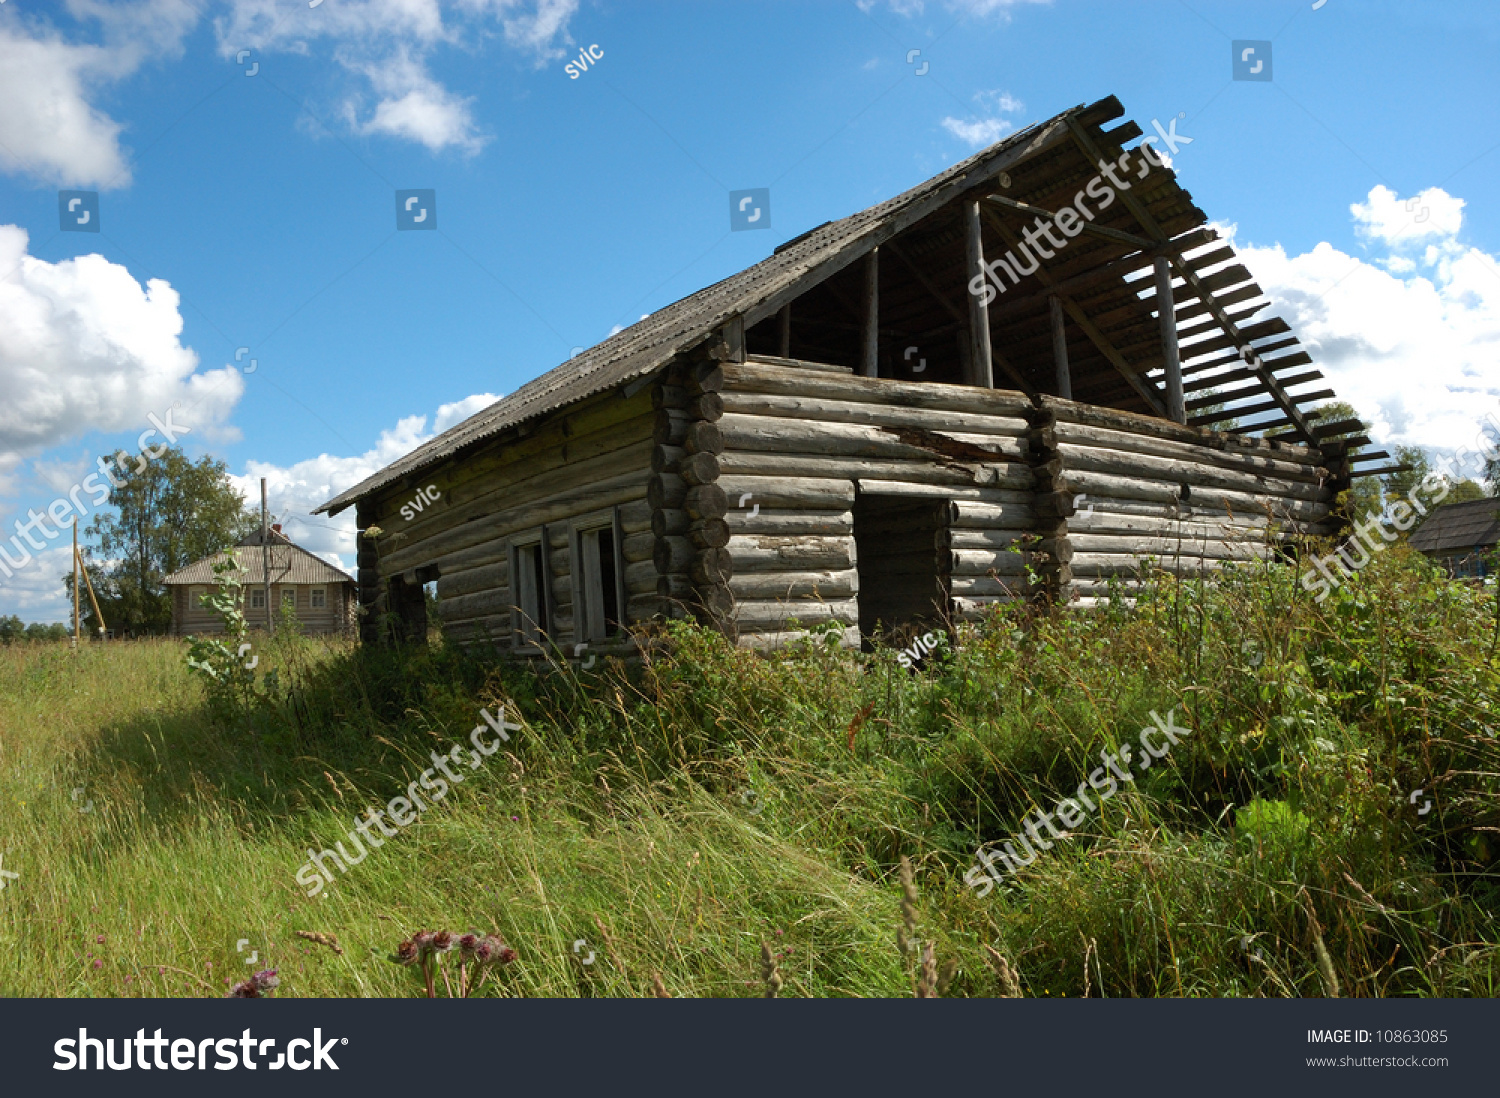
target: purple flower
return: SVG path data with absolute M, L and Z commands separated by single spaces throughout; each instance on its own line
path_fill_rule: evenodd
M 98 969 L 102 967 L 104 963 L 102 959 L 96 959 L 92 967 L 95 969 Z

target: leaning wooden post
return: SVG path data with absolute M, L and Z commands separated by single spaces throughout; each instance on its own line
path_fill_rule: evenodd
M 71 647 L 76 650 L 80 631 L 79 572 L 78 566 L 79 556 L 77 533 L 77 520 L 72 524 L 73 554 L 73 611 L 74 627 Z
M 867 377 L 878 377 L 878 278 L 879 248 L 874 248 L 869 253 L 865 262 L 863 337 L 861 375 Z
M 969 293 L 971 384 L 981 387 L 993 388 L 992 357 L 987 305 L 984 296 Z M 965 202 L 966 224 L 966 248 L 967 270 L 983 279 L 985 274 L 979 201 Z
M 1170 262 L 1166 256 L 1157 256 L 1154 261 L 1156 292 L 1166 383 L 1168 416 L 1175 422 L 1185 425 L 1186 421 Z
M 1066 400 L 1072 400 L 1071 379 L 1067 347 L 1064 308 L 1060 298 L 1054 295 L 1049 297 L 1054 361 L 1055 366 L 1057 395 Z
M 271 608 L 270 551 L 267 499 L 267 487 L 266 478 L 260 478 L 261 494 L 261 521 L 263 570 L 264 570 L 263 583 L 266 623 L 268 635 L 274 635 L 274 626 Z
M 786 303 L 779 312 L 779 356 L 783 358 L 790 358 L 791 314 L 791 303 Z

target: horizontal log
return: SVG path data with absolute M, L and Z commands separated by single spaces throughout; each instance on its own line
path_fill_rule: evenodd
M 1255 472 L 1284 479 L 1315 483 L 1327 473 L 1314 462 L 1315 455 L 1308 453 L 1283 454 L 1260 446 L 1245 446 L 1238 443 L 1238 436 L 1219 434 L 1215 438 L 1194 442 L 1185 442 L 1109 428 L 1060 421 L 1052 429 L 1055 442 L 1197 462 L 1221 467 Z
M 691 453 L 678 463 L 677 473 L 689 486 L 700 486 L 714 483 L 720 476 L 720 460 L 713 453 Z
M 938 531 L 937 541 L 938 547 L 944 549 L 972 549 L 1003 550 L 1016 543 L 1021 539 L 1030 536 L 1032 532 L 1028 529 L 963 529 L 952 528 Z
M 1212 538 L 1264 542 L 1269 528 L 1265 516 L 1248 516 L 1260 521 L 1213 522 L 1209 520 L 1183 521 L 1157 515 L 1115 514 L 1096 509 L 1088 513 L 1078 513 L 1067 521 L 1071 536 L 1083 533 L 1195 538 Z
M 651 531 L 655 537 L 678 536 L 686 536 L 692 520 L 685 510 L 675 509 L 656 510 L 652 514 Z
M 697 421 L 691 423 L 686 433 L 683 444 L 688 453 L 720 454 L 724 449 L 726 444 L 724 436 L 719 425 L 713 422 Z
M 627 595 L 635 594 L 652 593 L 656 592 L 656 582 L 659 574 L 652 559 L 629 563 L 625 567 L 623 574 Z
M 737 574 L 729 581 L 729 588 L 737 600 L 756 599 L 794 600 L 806 598 L 841 599 L 855 596 L 859 589 L 859 574 L 854 568 L 838 571 L 782 572 L 771 573 Z
M 710 548 L 699 550 L 689 565 L 688 574 L 698 588 L 726 585 L 736 573 L 737 563 L 728 548 Z
M 652 451 L 651 466 L 652 473 L 676 472 L 679 462 L 688 455 L 684 447 L 678 446 L 657 444 Z
M 441 600 L 485 590 L 507 587 L 509 580 L 509 561 L 501 560 L 493 563 L 440 575 L 437 584 L 437 595 Z
M 693 521 L 687 535 L 696 548 L 718 548 L 726 546 L 732 533 L 730 527 L 725 518 L 712 518 Z
M 693 419 L 711 423 L 721 418 L 725 410 L 725 405 L 721 395 L 715 392 L 707 392 L 692 398 L 686 408 Z
M 949 581 L 950 594 L 955 598 L 961 597 L 972 598 L 980 596 L 1004 596 L 1014 598 L 1024 597 L 1027 593 L 1027 582 L 1025 576 L 1010 576 L 998 578 L 987 575 L 971 576 L 954 575 Z
M 1045 410 L 1052 412 L 1058 423 L 1077 423 L 1121 431 L 1131 434 L 1198 445 L 1205 439 L 1228 434 L 1176 424 L 1168 420 L 1136 413 L 1120 411 L 1043 395 L 1037 400 Z M 1276 443 L 1239 436 L 1224 444 L 1260 452 L 1280 460 L 1318 464 L 1321 458 L 1317 451 L 1297 444 Z
M 659 574 L 667 574 L 671 573 L 686 574 L 689 566 L 698 554 L 698 550 L 686 536 L 669 536 L 656 539 L 653 559 L 656 570 Z
M 852 599 L 822 602 L 809 600 L 793 604 L 771 600 L 743 600 L 735 603 L 733 620 L 741 631 L 763 631 L 770 629 L 785 631 L 793 619 L 803 625 L 812 625 L 834 620 L 853 625 L 858 624 L 858 602 Z
M 721 432 L 725 449 L 773 453 L 808 454 L 901 460 L 959 460 L 967 462 L 1024 461 L 1028 450 L 1024 439 L 1016 437 L 909 429 L 904 426 L 886 427 L 843 422 L 827 422 L 728 412 L 716 426 Z
M 856 559 L 855 540 L 851 537 L 778 536 L 767 535 L 732 536 L 726 549 L 733 558 L 736 573 L 758 572 L 842 570 L 854 567 Z
M 871 480 L 963 486 L 976 485 L 1028 490 L 1034 483 L 1030 467 L 1019 463 L 970 463 L 954 461 L 880 460 L 849 457 L 826 457 L 815 454 L 789 454 L 740 451 L 729 449 L 720 458 L 721 476 L 801 477 L 856 480 Z
M 715 372 L 720 392 L 742 391 L 811 397 L 867 403 L 997 415 L 1024 418 L 1032 407 L 1024 393 L 1007 390 L 983 390 L 969 386 L 927 382 L 907 382 L 842 375 L 759 363 L 753 360 L 745 363 L 722 363 Z
M 1133 554 L 1076 553 L 1071 565 L 1074 576 L 1083 578 L 1116 575 L 1133 576 L 1141 574 L 1144 564 L 1143 555 Z M 1221 570 L 1221 562 L 1213 559 L 1187 558 L 1177 558 L 1170 560 L 1156 558 L 1151 565 L 1156 569 L 1186 576 L 1211 575 Z
M 956 549 L 948 551 L 948 568 L 954 578 L 961 576 L 982 576 L 993 572 L 1002 576 L 1018 576 L 1023 575 L 1032 555 L 1001 550 L 980 549 Z
M 1181 502 L 1181 489 L 1178 484 L 1112 475 L 1090 471 L 1069 473 L 1068 482 L 1075 492 L 1094 497 L 1121 498 L 1130 500 L 1169 503 Z M 1194 506 L 1203 505 L 1217 510 L 1227 502 L 1237 511 L 1263 510 L 1268 503 L 1272 505 L 1273 513 L 1279 516 L 1302 518 L 1315 521 L 1328 512 L 1327 502 L 1257 496 L 1251 493 L 1214 488 L 1203 488 L 1191 490 L 1189 500 Z M 1321 493 L 1331 499 L 1331 491 L 1322 488 Z
M 641 498 L 619 506 L 619 515 L 622 532 L 628 535 L 650 530 L 653 512 L 643 493 Z
M 763 511 L 769 508 L 804 510 L 845 511 L 854 503 L 855 483 L 849 479 L 826 479 L 791 476 L 785 477 L 727 475 L 722 472 L 717 484 L 726 494 L 734 511 L 742 511 L 758 507 Z
M 801 535 L 852 536 L 854 529 L 853 511 L 843 510 L 814 511 L 759 507 L 753 510 L 731 509 L 724 517 L 732 534 Z
M 925 484 L 865 478 L 860 478 L 857 482 L 860 493 L 865 495 L 896 496 L 920 498 L 965 500 L 995 504 L 1019 504 L 1030 505 L 1034 497 L 1033 485 L 1029 484 L 1022 488 L 1005 488 L 950 484 Z
M 1262 558 L 1265 554 L 1257 544 L 1253 542 L 1205 538 L 1158 538 L 1132 535 L 1069 534 L 1074 547 L 1076 560 L 1078 554 L 1117 554 L 1142 556 L 1149 555 L 1167 560 L 1193 558 L 1229 559 L 1249 561 Z
M 1020 440 L 1028 431 L 1027 420 L 1016 415 L 996 416 L 965 410 L 935 410 L 905 405 L 836 400 L 798 395 L 780 395 L 768 393 L 731 391 L 721 394 L 724 412 L 746 415 L 808 420 L 818 423 L 843 423 L 876 426 L 917 427 L 933 431 L 1002 436 Z
M 729 504 L 725 491 L 718 483 L 692 486 L 683 496 L 682 507 L 693 520 L 702 520 L 722 517 L 727 513 Z
M 681 445 L 685 439 L 688 428 L 693 421 L 685 409 L 664 407 L 657 410 L 653 420 L 652 437 L 654 442 L 660 445 Z
M 973 500 L 952 500 L 947 509 L 947 521 L 952 527 L 975 528 L 1016 529 L 1029 527 L 1036 519 L 1028 497 L 1024 502 L 1006 503 L 992 503 Z
M 747 622 L 740 627 L 736 643 L 739 647 L 757 650 L 771 650 L 782 649 L 808 638 L 810 634 L 807 630 L 787 631 L 778 630 L 760 631 L 751 631 Z M 857 649 L 861 643 L 861 634 L 857 625 L 851 625 L 844 630 L 840 637 L 840 647 Z
M 655 536 L 651 531 L 647 530 L 638 533 L 626 535 L 621 544 L 621 557 L 628 563 L 650 560 L 654 551 Z
M 1331 491 L 1315 481 L 1274 478 L 1252 471 L 1243 471 L 1204 463 L 1069 443 L 1059 445 L 1060 456 L 1070 481 L 1083 471 L 1165 480 L 1174 484 L 1235 490 L 1257 495 L 1271 495 L 1308 500 L 1329 499 Z
M 652 405 L 653 409 L 672 408 L 686 410 L 693 398 L 686 388 L 681 386 L 662 382 L 655 386 L 652 391 Z
M 654 511 L 676 509 L 681 508 L 687 492 L 688 486 L 682 477 L 673 472 L 661 472 L 652 475 L 647 485 L 647 499 Z

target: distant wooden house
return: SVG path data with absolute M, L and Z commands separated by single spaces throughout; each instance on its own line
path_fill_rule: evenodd
M 1470 501 L 1442 505 L 1434 509 L 1409 537 L 1410 546 L 1441 563 L 1452 576 L 1462 578 L 1483 578 L 1489 573 L 1486 559 L 1500 544 L 1500 498 L 1484 498 Z
M 781 244 L 767 260 L 666 307 L 553 369 L 320 507 L 330 514 L 357 507 L 363 636 L 375 640 L 381 613 L 392 613 L 407 637 L 425 636 L 423 585 L 435 580 L 446 636 L 534 654 L 550 641 L 570 655 L 620 644 L 622 625 L 690 612 L 750 645 L 774 645 L 810 623 L 838 622 L 851 645 L 879 630 L 923 629 L 1016 597 L 1091 602 L 1152 557 L 1178 572 L 1209 570 L 1276 552 L 1287 532 L 1335 533 L 1334 496 L 1371 456 L 1347 457 L 1367 437 L 1328 441 L 1353 425 L 1320 421 L 1311 404 L 1332 397 L 1283 319 L 1256 316 L 1270 304 L 1167 167 L 1146 153 L 1134 122 L 1101 128 L 1123 113 L 1112 97 L 1026 129 L 899 196 Z
M 316 634 L 351 632 L 356 619 L 356 586 L 353 577 L 291 542 L 276 525 L 271 528 L 269 549 L 271 590 L 269 610 L 266 602 L 264 550 L 260 532 L 256 531 L 237 544 L 236 551 L 242 570 L 243 613 L 252 628 L 266 628 L 270 613 L 283 605 L 293 610 L 306 632 Z M 173 635 L 210 634 L 222 631 L 217 613 L 201 606 L 201 597 L 213 593 L 217 580 L 212 568 L 227 556 L 222 552 L 198 561 L 165 578 L 172 595 Z

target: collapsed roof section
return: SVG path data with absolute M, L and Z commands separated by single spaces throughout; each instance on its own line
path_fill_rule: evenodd
M 1112 96 L 1028 127 L 897 197 L 788 241 L 766 260 L 652 314 L 537 378 L 318 508 L 330 514 L 557 409 L 617 387 L 631 390 L 677 356 L 732 329 L 750 354 L 847 365 L 876 377 L 992 385 L 1158 416 L 1179 415 L 1188 423 L 1342 450 L 1369 441 L 1362 438 L 1331 440 L 1356 423 L 1320 424 L 1313 404 L 1334 397 L 1332 390 L 1304 388 L 1322 378 L 1283 319 L 1260 316 L 1270 303 L 1161 157 L 1173 135 L 1183 147 L 1192 139 L 1154 122 L 1152 135 L 1130 120 L 1107 129 L 1124 111 Z M 1182 393 L 1167 392 L 1168 345 L 1176 336 Z M 995 291 L 976 315 L 979 262 L 987 259 Z M 1170 285 L 1175 325 L 1166 332 L 1156 312 L 1156 296 Z

